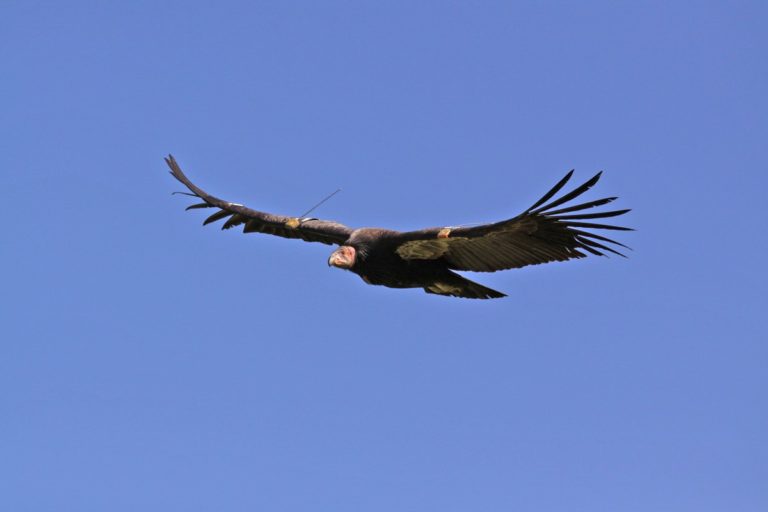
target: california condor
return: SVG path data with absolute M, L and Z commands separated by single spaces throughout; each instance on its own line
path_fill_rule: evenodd
M 340 246 L 330 256 L 327 264 L 356 273 L 368 284 L 399 288 L 423 288 L 427 293 L 457 297 L 484 299 L 505 297 L 502 293 L 469 280 L 452 270 L 490 272 L 549 262 L 583 258 L 590 254 L 601 256 L 611 253 L 625 256 L 605 243 L 627 248 L 625 245 L 587 230 L 601 229 L 627 231 L 631 228 L 587 222 L 592 219 L 614 217 L 628 213 L 629 209 L 589 213 L 572 213 L 608 204 L 617 198 L 611 197 L 555 209 L 583 194 L 598 182 L 601 172 L 570 192 L 552 200 L 571 178 L 573 169 L 536 203 L 516 217 L 494 223 L 464 227 L 438 227 L 406 232 L 377 228 L 351 228 L 337 222 L 305 217 L 290 217 L 261 212 L 211 196 L 191 182 L 182 171 L 175 159 L 170 154 L 165 160 L 174 176 L 191 191 L 191 195 L 204 201 L 186 209 L 217 208 L 215 212 L 204 221 L 204 225 L 227 218 L 221 229 L 243 225 L 243 233 L 256 232 Z

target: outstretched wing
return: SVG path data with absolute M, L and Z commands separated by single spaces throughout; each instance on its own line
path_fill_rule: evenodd
M 275 215 L 254 210 L 239 204 L 228 202 L 210 195 L 192 183 L 185 175 L 172 155 L 164 159 L 169 167 L 172 175 L 189 189 L 192 193 L 183 193 L 203 200 L 203 202 L 189 206 L 186 210 L 204 208 L 215 208 L 216 212 L 211 215 L 204 221 L 204 225 L 227 218 L 221 229 L 227 229 L 244 224 L 243 233 L 258 232 L 289 238 L 298 238 L 306 241 L 340 245 L 345 242 L 353 230 L 345 225 L 332 221 L 327 221 L 310 218 L 303 218 Z
M 624 227 L 587 222 L 592 219 L 613 217 L 628 213 L 629 209 L 591 213 L 573 213 L 604 205 L 614 201 L 616 197 L 601 199 L 562 208 L 556 208 L 580 196 L 598 182 L 601 173 L 565 195 L 548 203 L 565 185 L 572 176 L 572 170 L 566 176 L 530 208 L 515 218 L 495 223 L 472 227 L 442 228 L 433 228 L 401 234 L 403 241 L 396 249 L 397 255 L 406 260 L 431 260 L 442 259 L 450 269 L 490 272 L 544 263 L 585 257 L 589 253 L 602 256 L 610 253 L 625 256 L 609 245 L 624 247 L 628 246 L 587 230 L 632 230 Z

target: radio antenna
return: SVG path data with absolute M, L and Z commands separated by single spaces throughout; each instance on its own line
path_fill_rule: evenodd
M 335 191 L 327 196 L 304 213 L 298 218 L 306 218 L 306 216 L 331 198 L 342 190 L 340 188 Z

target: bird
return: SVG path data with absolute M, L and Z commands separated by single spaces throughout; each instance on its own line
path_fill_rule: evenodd
M 203 225 L 226 219 L 222 226 L 224 230 L 243 225 L 243 233 L 261 233 L 339 246 L 328 258 L 328 265 L 357 274 L 365 283 L 393 288 L 422 288 L 427 294 L 474 299 L 496 299 L 507 295 L 468 279 L 455 271 L 493 272 L 552 262 L 584 258 L 590 255 L 605 256 L 609 253 L 626 257 L 618 248 L 630 249 L 625 245 L 592 231 L 597 230 L 632 231 L 632 228 L 591 222 L 591 220 L 620 216 L 631 210 L 626 209 L 588 213 L 582 211 L 612 203 L 618 197 L 610 197 L 558 208 L 582 195 L 599 181 L 602 171 L 581 185 L 554 199 L 575 173 L 571 170 L 533 205 L 515 217 L 497 222 L 477 225 L 433 227 L 414 231 L 399 231 L 373 227 L 352 228 L 338 222 L 303 216 L 295 217 L 266 213 L 210 195 L 189 180 L 171 154 L 165 158 L 171 174 L 190 191 L 181 193 L 203 201 L 187 206 L 187 210 L 211 208 L 217 210 L 203 221 Z

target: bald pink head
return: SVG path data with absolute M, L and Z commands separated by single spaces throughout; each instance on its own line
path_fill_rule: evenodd
M 349 269 L 353 267 L 355 263 L 356 251 L 352 246 L 341 246 L 331 254 L 328 260 L 328 265 L 344 269 Z

